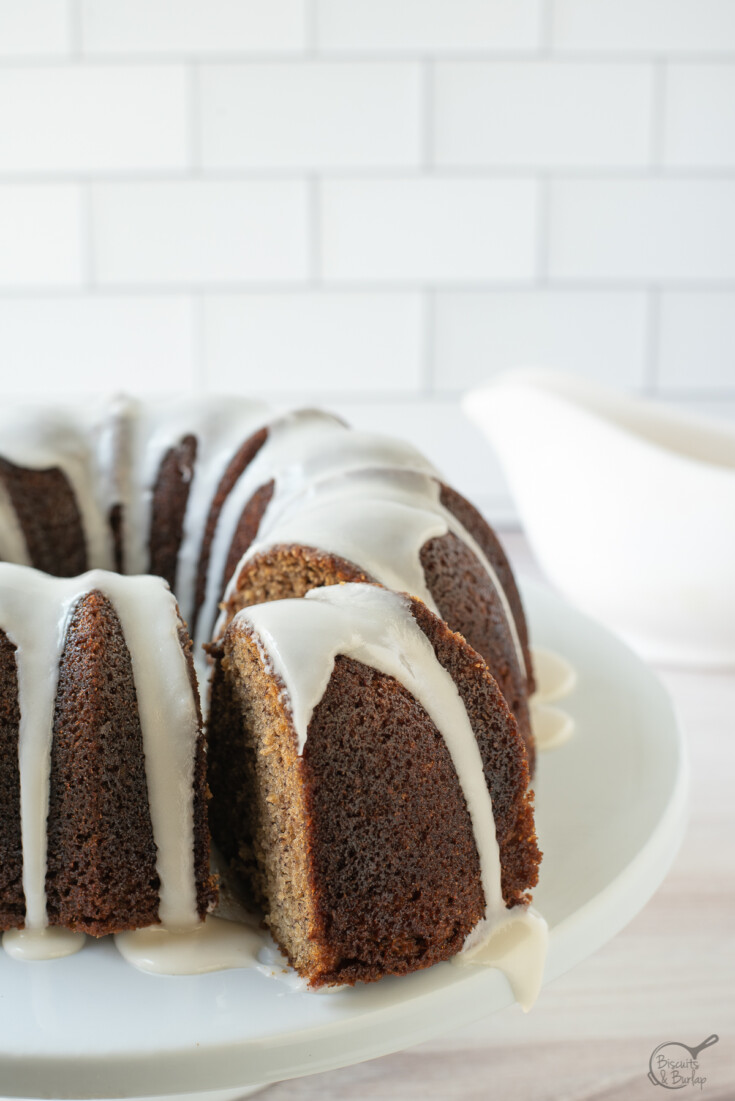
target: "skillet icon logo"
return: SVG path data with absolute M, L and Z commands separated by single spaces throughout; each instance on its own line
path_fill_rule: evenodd
M 694 1048 L 679 1042 L 668 1041 L 656 1047 L 650 1057 L 648 1078 L 655 1085 L 674 1090 L 689 1086 L 702 1089 L 707 1080 L 706 1076 L 699 1073 L 699 1055 L 702 1050 L 718 1042 L 719 1037 L 714 1033 Z

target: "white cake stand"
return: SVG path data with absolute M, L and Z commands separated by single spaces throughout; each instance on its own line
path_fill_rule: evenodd
M 125 964 L 112 945 L 100 940 L 72 958 L 25 964 L 0 953 L 0 1093 L 7 1098 L 142 1098 L 206 1094 L 208 1101 L 231 1101 L 259 1085 L 344 1066 L 399 1050 L 503 1009 L 513 1000 L 508 984 L 499 971 L 439 965 L 414 975 L 326 995 L 296 992 L 252 969 L 189 977 L 164 977 L 142 974 Z M 670 702 L 655 676 L 615 638 L 541 587 L 528 585 L 524 592 L 534 644 L 561 652 L 576 666 L 580 678 L 574 694 L 562 704 L 576 718 L 577 733 L 564 747 L 540 757 L 536 781 L 538 833 L 545 856 L 534 903 L 550 923 L 550 947 L 544 983 L 552 981 L 613 937 L 645 904 L 665 876 L 683 835 L 687 784 L 686 753 Z

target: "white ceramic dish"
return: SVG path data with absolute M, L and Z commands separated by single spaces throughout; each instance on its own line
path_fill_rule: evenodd
M 132 1098 L 213 1091 L 211 1101 L 241 1096 L 243 1087 L 335 1068 L 395 1051 L 502 1009 L 513 1000 L 505 978 L 497 971 L 440 965 L 409 977 L 322 996 L 285 991 L 283 985 L 254 971 L 233 971 L 186 978 L 147 976 L 128 967 L 109 943 L 97 942 L 73 958 L 26 964 L 0 954 L 0 1095 L 21 1098 Z M 543 588 L 529 586 L 524 590 L 534 643 L 564 653 L 579 670 L 578 686 L 564 704 L 577 720 L 577 734 L 563 748 L 541 757 L 536 784 L 539 834 L 545 857 L 535 904 L 547 918 L 551 931 L 546 983 L 603 945 L 639 911 L 661 882 L 678 847 L 684 829 L 687 769 L 683 744 L 668 697 L 653 674 L 617 640 Z
M 547 576 L 575 605 L 625 636 L 645 657 L 658 661 L 713 666 L 735 666 L 735 583 L 735 430 L 646 399 L 631 398 L 574 376 L 548 371 L 519 369 L 497 377 L 492 383 L 465 396 L 463 404 L 467 415 L 483 429 L 500 456 L 532 547 Z

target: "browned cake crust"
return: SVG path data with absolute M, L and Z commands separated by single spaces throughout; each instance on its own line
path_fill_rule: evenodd
M 18 743 L 20 716 L 15 655 L 15 647 L 0 629 L 0 753 L 4 766 L 0 772 L 0 930 L 23 926 L 25 911 L 25 901 L 22 883 L 22 853 L 20 811 L 20 787 L 18 757 Z
M 485 660 L 516 720 L 527 750 L 531 772 L 535 763 L 535 752 L 527 696 L 525 671 L 520 668 L 514 643 L 501 601 L 483 565 L 466 544 L 451 532 L 427 542 L 421 549 L 420 556 L 427 587 L 439 612 L 452 629 L 460 633 Z
M 523 606 L 512 569 L 501 544 L 492 528 L 477 509 L 465 498 L 450 486 L 441 483 L 440 501 L 455 516 L 480 547 L 497 574 L 511 609 L 524 654 L 526 671 L 530 674 L 527 678 L 527 689 L 529 696 L 535 689 L 530 653 L 527 623 Z
M 153 489 L 149 544 L 149 573 L 163 577 L 171 588 L 175 590 L 178 556 L 183 534 L 184 521 L 197 453 L 197 438 L 191 434 L 183 437 L 177 446 L 169 449 L 161 461 Z
M 47 906 L 48 922 L 99 936 L 158 923 L 159 884 L 145 773 L 144 752 L 131 661 L 118 616 L 110 601 L 96 590 L 81 599 L 72 616 L 61 659 L 53 729 L 48 823 Z M 214 896 L 209 876 L 204 749 L 200 735 L 195 768 L 195 843 L 199 914 L 203 915 Z
M 208 626 L 210 638 L 213 634 L 219 614 L 219 602 L 224 596 L 228 583 L 236 568 L 238 563 L 257 535 L 261 521 L 274 492 L 275 484 L 273 480 L 258 489 L 252 496 L 241 514 L 229 549 L 223 574 L 220 580 L 218 606 L 212 621 Z
M 534 792 L 529 790 L 530 774 L 527 751 L 517 725 L 497 684 L 481 657 L 464 638 L 449 629 L 419 601 L 412 600 L 412 614 L 429 640 L 439 662 L 452 675 L 464 703 L 480 748 L 486 780 L 492 797 L 494 816 L 503 872 L 502 883 L 503 896 L 508 906 L 531 900 L 528 892 L 537 884 L 541 853 L 538 847 L 533 816 Z
M 94 591 L 80 601 L 71 619 L 61 659 L 53 729 L 48 825 L 47 906 L 49 924 L 77 929 L 98 936 L 158 922 L 158 875 L 145 776 L 144 751 L 130 657 L 115 609 L 101 593 Z
M 299 971 L 315 986 L 373 980 L 419 969 L 454 955 L 485 910 L 478 857 L 468 812 L 444 740 L 420 705 L 397 680 L 349 658 L 338 656 L 329 685 L 311 720 L 303 758 L 296 757 L 294 735 L 280 696 L 282 685 L 263 668 L 257 645 L 245 625 L 238 624 L 220 647 L 214 682 L 210 728 L 210 782 L 215 796 L 212 820 L 213 837 L 250 895 L 263 906 L 272 932 Z M 507 905 L 525 901 L 537 878 L 540 855 L 535 837 L 525 749 L 500 693 L 479 654 L 416 600 L 411 609 L 439 659 L 456 682 L 477 737 L 492 798 L 503 869 L 502 886 Z
M 532 773 L 535 763 L 535 752 L 528 705 L 525 675 L 519 666 L 513 641 L 500 600 L 482 564 L 469 548 L 452 532 L 426 542 L 420 553 L 426 583 L 438 610 L 451 629 L 464 636 L 486 661 L 516 719 L 526 747 Z M 349 561 L 319 549 L 290 544 L 272 546 L 243 565 L 227 606 L 227 622 L 242 608 L 267 601 L 302 596 L 312 588 L 344 582 L 373 582 L 374 578 Z
M 0 457 L 0 477 L 10 498 L 25 540 L 32 566 L 55 576 L 66 577 L 85 572 L 88 568 L 85 538 L 79 510 L 73 490 L 63 472 L 57 468 L 33 470 L 17 466 Z
M 252 495 L 240 517 L 228 552 L 223 576 L 220 582 L 220 593 L 224 596 L 225 589 L 239 562 L 257 536 L 261 522 L 275 490 L 275 481 L 272 480 L 262 486 Z
M 195 596 L 195 608 L 190 626 L 192 635 L 196 633 L 198 615 L 205 598 L 211 548 L 220 514 L 224 504 L 239 478 L 264 444 L 268 436 L 267 427 L 258 431 L 246 440 L 229 463 L 212 500 L 204 529 L 198 566 Z
M 375 582 L 373 578 L 354 564 L 340 557 L 318 549 L 294 544 L 273 545 L 245 563 L 237 578 L 235 587 L 228 601 L 226 609 L 226 620 L 228 624 L 237 611 L 254 604 L 302 596 L 311 589 L 343 582 Z
M 207 741 L 202 719 L 200 700 L 192 653 L 194 647 L 184 624 L 180 619 L 179 638 L 186 661 L 189 680 L 196 705 L 199 731 L 196 744 L 193 785 L 194 789 L 193 818 L 194 850 L 194 865 L 197 899 L 197 913 L 202 920 L 218 901 L 218 880 L 210 871 L 210 838 L 209 811 L 211 796 L 207 775 Z
M 121 503 L 116 503 L 110 509 L 108 515 L 108 522 L 112 536 L 113 548 L 113 560 L 115 573 L 125 573 L 123 537 L 124 517 L 124 509 Z

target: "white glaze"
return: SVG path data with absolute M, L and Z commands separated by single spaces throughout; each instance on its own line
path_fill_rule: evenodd
M 96 439 L 107 414 L 103 406 L 94 404 L 89 409 L 40 405 L 6 407 L 0 416 L 0 437 L 3 457 L 18 466 L 34 470 L 59 468 L 68 480 L 77 502 L 86 544 L 88 564 L 109 570 L 113 564 L 112 541 L 106 512 L 101 507 L 95 448 Z M 26 550 L 22 561 L 28 561 Z
M 292 716 L 299 753 L 303 752 L 313 710 L 324 694 L 338 654 L 348 656 L 397 679 L 418 700 L 444 738 L 470 815 L 478 853 L 486 908 L 484 919 L 469 933 L 463 948 L 474 962 L 503 966 L 504 951 L 491 948 L 496 928 L 510 921 L 501 892 L 501 868 L 490 794 L 484 776 L 479 748 L 465 709 L 453 679 L 436 659 L 432 646 L 413 618 L 405 597 L 371 585 L 347 584 L 311 590 L 304 598 L 251 606 L 239 612 L 232 623 L 246 624 L 254 631 L 266 666 L 280 678 L 285 688 L 284 702 Z M 523 998 L 531 995 L 536 979 L 535 975 L 515 978 Z M 538 962 L 543 955 L 538 941 L 540 926 L 523 919 L 535 932 L 537 948 L 528 956 Z M 511 959 L 508 972 L 516 976 L 517 966 Z
M 550 705 L 535 703 L 532 698 L 529 709 L 532 731 L 537 749 L 542 752 L 555 749 L 566 743 L 573 735 L 575 728 L 574 720 L 569 713 L 561 709 Z
M 284 994 L 308 992 L 312 995 L 333 995 L 346 988 L 341 985 L 310 990 L 307 982 L 292 969 L 269 935 L 252 920 L 242 923 L 209 914 L 203 923 L 190 931 L 177 933 L 156 926 L 114 935 L 116 948 L 127 963 L 144 973 L 175 976 L 198 975 L 223 970 L 250 969 L 278 982 Z
M 526 907 L 516 907 L 506 912 L 507 918 L 496 925 L 483 942 L 467 948 L 450 961 L 459 966 L 476 965 L 497 967 L 504 972 L 511 986 L 515 999 L 526 1013 L 537 999 L 542 984 L 549 934 L 547 922 L 530 906 Z
M 291 510 L 246 553 L 242 564 L 270 551 L 273 546 L 295 544 L 318 549 L 345 559 L 362 569 L 369 577 L 394 590 L 408 592 L 422 599 L 434 612 L 438 611 L 426 583 L 419 555 L 424 542 L 447 533 L 447 524 L 439 513 L 378 494 L 370 496 L 354 485 L 351 490 L 325 495 L 319 494 L 300 503 L 300 508 Z
M 176 569 L 175 591 L 184 619 L 191 623 L 204 523 L 220 479 L 239 447 L 258 429 L 268 424 L 268 439 L 236 483 L 224 504 L 212 540 L 204 603 L 199 616 L 195 640 L 195 660 L 202 673 L 202 646 L 211 638 L 228 553 L 242 510 L 258 488 L 273 480 L 276 486 L 255 542 L 245 559 L 275 543 L 294 542 L 312 545 L 352 560 L 385 585 L 414 593 L 435 609 L 424 580 L 419 554 L 426 540 L 451 531 L 469 546 L 483 566 L 502 603 L 521 670 L 525 664 L 517 628 L 498 577 L 476 541 L 441 503 L 437 470 L 411 445 L 386 437 L 353 431 L 332 415 L 318 410 L 295 411 L 268 423 L 266 406 L 239 398 L 175 398 L 144 403 L 120 395 L 87 411 L 54 407 L 14 408 L 0 422 L 2 454 L 16 464 L 34 469 L 57 466 L 65 473 L 75 493 L 83 524 L 90 568 L 112 569 L 114 555 L 108 517 L 113 504 L 122 504 L 124 570 L 131 575 L 148 570 L 152 495 L 162 458 L 188 435 L 196 437 L 197 446 Z M 0 483 L 0 558 L 28 565 L 28 552 L 14 511 Z
M 384 468 L 433 472 L 433 468 L 423 456 L 408 444 L 386 437 L 353 431 L 333 415 L 317 410 L 297 410 L 270 423 L 266 441 L 237 482 L 222 509 L 211 548 L 205 600 L 200 612 L 196 639 L 197 647 L 210 640 L 219 601 L 223 595 L 222 581 L 229 551 L 239 519 L 246 505 L 257 490 L 273 480 L 273 495 L 261 522 L 259 534 L 268 530 L 290 502 L 313 493 L 318 485 L 338 472 L 345 473 L 366 468 Z
M 549 705 L 571 694 L 576 686 L 577 678 L 576 670 L 566 659 L 556 652 L 533 647 L 532 656 L 536 680 L 536 689 L 529 701 L 531 725 L 537 748 L 542 752 L 554 749 L 566 743 L 574 732 L 575 724 L 571 715 L 564 710 Z
M 12 624 L 5 629 L 18 648 L 19 686 L 23 696 L 20 752 L 27 931 L 5 935 L 18 959 L 75 952 L 84 940 L 45 927 L 45 837 L 55 676 L 68 619 L 79 596 L 95 587 L 115 604 L 130 649 L 139 704 L 161 891 L 159 913 L 166 927 L 125 934 L 125 957 L 149 953 L 152 945 L 166 945 L 157 955 L 172 959 L 184 945 L 198 944 L 192 962 L 244 958 L 246 937 L 210 924 L 207 934 L 192 933 L 197 921 L 193 861 L 192 798 L 196 717 L 178 639 L 164 638 L 171 615 L 150 615 L 158 600 L 174 601 L 155 578 L 134 597 L 116 575 L 95 572 L 70 581 L 44 580 L 46 599 L 35 601 L 30 621 L 23 623 L 14 596 L 0 590 L 0 617 L 10 607 Z M 435 469 L 407 443 L 351 431 L 328 413 L 308 410 L 281 417 L 270 425 L 267 442 L 241 476 L 222 509 L 212 545 L 205 602 L 199 622 L 198 642 L 207 641 L 229 549 L 240 514 L 255 490 L 273 479 L 276 488 L 248 558 L 279 542 L 310 544 L 355 562 L 384 585 L 414 593 L 434 607 L 420 564 L 420 549 L 431 538 L 453 532 L 467 544 L 485 568 L 503 606 L 521 669 L 524 659 L 516 626 L 497 574 L 476 542 L 442 503 Z M 225 468 L 242 443 L 267 421 L 264 406 L 230 399 L 186 399 L 146 404 L 121 397 L 89 412 L 32 409 L 2 427 L 3 455 L 17 465 L 37 469 L 58 466 L 66 476 L 78 501 L 91 566 L 111 567 L 113 558 L 108 516 L 113 503 L 124 508 L 123 547 L 126 573 L 143 572 L 149 565 L 150 511 L 156 476 L 165 453 L 189 434 L 198 439 L 177 567 L 176 588 L 184 615 L 191 616 L 204 519 Z M 479 753 L 466 718 L 460 723 L 455 686 L 439 666 L 438 681 L 419 695 L 419 679 L 408 685 L 446 736 L 478 838 L 487 914 L 465 944 L 467 959 L 489 944 L 503 907 L 492 808 L 478 763 Z M 27 564 L 27 547 L 7 494 L 0 483 L 0 556 Z M 367 644 L 378 667 L 405 682 L 413 676 L 402 658 L 389 654 L 388 637 Z M 434 655 L 403 604 L 404 627 L 413 623 L 413 660 L 421 664 Z M 138 618 L 136 600 L 141 599 L 149 614 Z M 334 599 L 310 594 L 331 608 Z M 185 729 L 184 738 L 165 735 Z M 153 619 L 162 630 L 150 634 Z
M 87 938 L 85 934 L 58 927 L 47 927 L 40 929 L 9 929 L 3 934 L 2 943 L 4 951 L 14 959 L 25 961 L 39 961 L 61 958 L 75 954 L 83 948 Z
M 563 656 L 556 652 L 533 646 L 531 650 L 536 683 L 536 687 L 533 697 L 537 702 L 550 703 L 568 696 L 575 688 L 577 680 L 577 673 L 574 667 Z
M 268 421 L 266 405 L 240 398 L 171 398 L 143 403 L 125 396 L 117 396 L 88 410 L 62 406 L 20 406 L 7 410 L 0 420 L 1 455 L 18 466 L 34 470 L 58 467 L 68 479 L 77 501 L 86 542 L 89 568 L 112 569 L 113 551 L 109 520 L 110 509 L 119 502 L 123 507 L 123 549 L 125 573 L 144 574 L 149 567 L 150 514 L 154 487 L 162 458 L 188 434 L 197 437 L 197 449 L 178 558 L 176 584 L 177 596 L 185 618 L 190 618 L 202 535 L 209 505 L 229 461 L 252 432 Z M 29 565 L 29 555 L 14 511 L 0 483 L 0 559 Z
M 307 489 L 280 502 L 278 510 L 263 517 L 258 537 L 246 552 L 235 570 L 225 593 L 225 604 L 236 590 L 239 574 L 247 563 L 278 545 L 299 545 L 317 548 L 352 562 L 386 587 L 418 596 L 435 612 L 439 614 L 426 583 L 420 553 L 426 541 L 451 532 L 467 545 L 482 565 L 498 597 L 507 622 L 519 668 L 528 675 L 518 630 L 506 595 L 495 570 L 476 541 L 451 512 L 441 504 L 441 485 L 432 473 L 376 463 L 374 467 L 348 470 L 306 483 Z M 215 633 L 221 632 L 225 622 L 224 616 L 218 621 Z
M 161 880 L 159 912 L 162 921 L 173 927 L 188 927 L 197 921 L 193 859 L 193 764 L 198 724 L 196 707 L 178 634 L 174 597 L 161 579 L 150 577 L 131 579 L 103 571 L 92 571 L 77 578 L 59 579 L 19 566 L 0 562 L 0 625 L 15 646 L 20 710 L 19 751 L 23 884 L 26 906 L 25 926 L 31 932 L 46 929 L 46 830 L 53 717 L 59 663 L 70 618 L 80 597 L 96 589 L 108 598 L 116 609 L 130 653 L 143 738 L 147 781 L 159 876 Z
M 142 971 L 155 974 L 178 975 L 202 974 L 221 970 L 254 967 L 258 962 L 258 954 L 263 946 L 263 935 L 258 929 L 209 915 L 205 921 L 188 930 L 179 932 L 157 926 L 116 934 L 115 943 L 118 950 L 126 961 Z
M 193 435 L 197 441 L 196 457 L 190 475 L 191 479 L 178 558 L 175 588 L 183 616 L 188 620 L 192 614 L 197 568 L 205 522 L 213 496 L 230 460 L 244 441 L 267 420 L 265 405 L 243 399 L 198 397 L 172 399 L 143 403 L 129 401 L 121 412 L 126 460 L 121 465 L 127 476 L 123 493 L 125 569 L 127 573 L 144 573 L 149 567 L 149 546 L 152 499 L 160 464 L 168 451 L 178 446 L 186 436 Z

